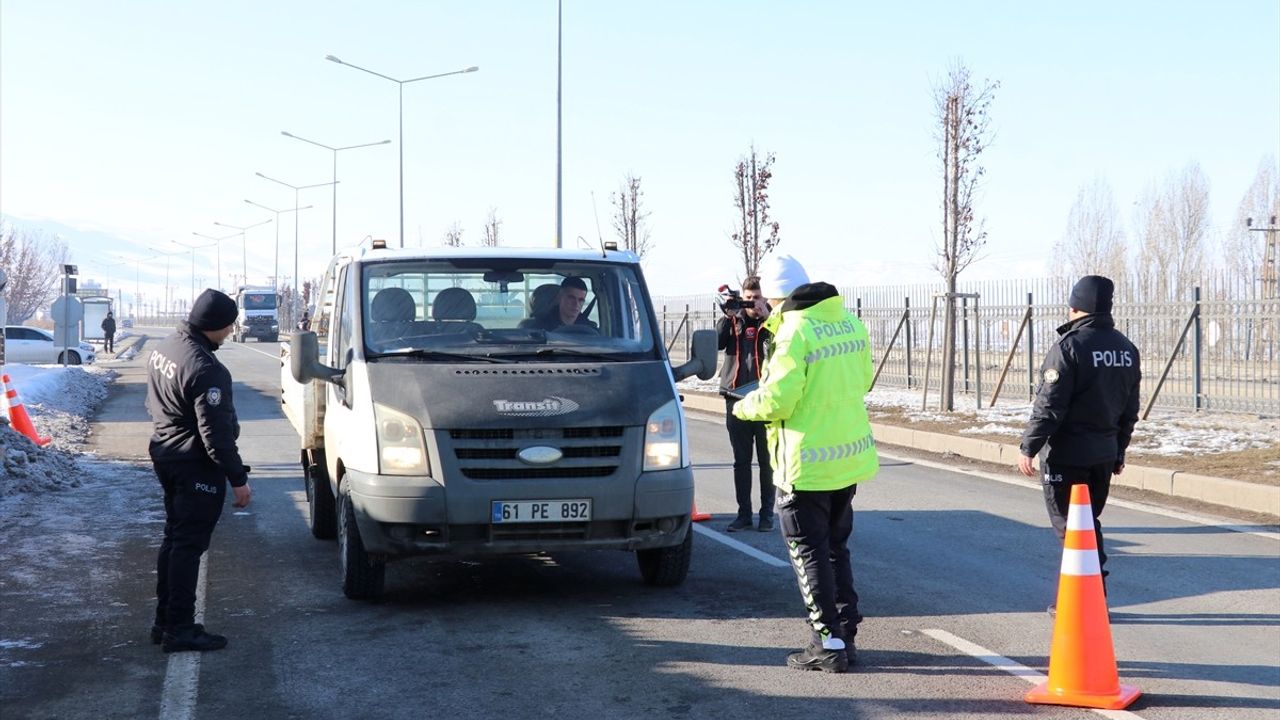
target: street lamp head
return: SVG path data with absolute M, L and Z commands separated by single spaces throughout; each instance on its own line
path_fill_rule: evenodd
M 479 70 L 479 66 L 472 66 L 467 68 L 462 72 L 467 73 L 475 72 Z
M 326 60 L 340 64 L 344 64 L 342 60 L 341 60 L 335 56 L 330 54 L 325 56 Z
M 295 137 L 294 135 L 287 131 L 281 131 L 281 135 L 288 137 Z

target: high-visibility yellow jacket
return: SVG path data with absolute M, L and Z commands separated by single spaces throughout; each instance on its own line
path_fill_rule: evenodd
M 764 367 L 759 387 L 735 404 L 733 414 L 742 420 L 766 421 L 774 483 L 785 492 L 837 490 L 873 477 L 880 468 L 864 400 L 874 373 L 868 333 L 861 321 L 846 310 L 834 287 L 826 283 L 813 283 L 797 288 L 779 310 L 766 319 L 764 327 L 775 335 L 773 349 Z

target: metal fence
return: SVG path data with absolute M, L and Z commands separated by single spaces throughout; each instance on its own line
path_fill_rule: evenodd
M 1280 415 L 1280 298 L 1260 299 L 1253 284 L 1216 278 L 1188 291 L 1184 300 L 1149 303 L 1126 292 L 1118 296 L 1113 312 L 1118 327 L 1139 347 L 1143 366 L 1142 407 L 1189 411 L 1208 410 Z M 1051 343 L 1057 339 L 1056 327 L 1066 322 L 1071 281 L 1056 279 L 961 282 L 957 291 L 979 296 L 957 300 L 957 353 L 954 370 L 957 407 L 991 404 L 1002 371 L 1006 372 L 999 397 L 1027 399 L 1033 394 L 1040 364 Z M 880 387 L 922 390 L 928 373 L 931 407 L 936 406 L 941 366 L 943 300 L 938 299 L 930 354 L 928 344 L 932 304 L 945 288 L 940 284 L 839 288 L 847 308 L 861 317 L 870 334 Z M 687 358 L 693 330 L 713 328 L 720 314 L 710 294 L 698 296 L 659 296 L 654 298 L 670 354 L 677 363 Z M 982 397 L 976 397 L 980 372 Z M 1149 401 L 1159 387 L 1154 404 Z

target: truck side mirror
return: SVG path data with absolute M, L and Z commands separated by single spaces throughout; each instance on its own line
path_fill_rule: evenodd
M 316 333 L 308 331 L 295 332 L 290 335 L 290 372 L 295 381 L 303 383 L 318 379 L 332 382 L 343 375 L 345 371 L 325 366 L 319 362 L 318 342 Z
M 687 362 L 673 369 L 674 375 L 677 382 L 691 376 L 696 375 L 699 379 L 706 380 L 711 378 L 715 372 L 717 357 L 717 336 L 714 330 L 696 330 L 692 336 L 692 358 Z

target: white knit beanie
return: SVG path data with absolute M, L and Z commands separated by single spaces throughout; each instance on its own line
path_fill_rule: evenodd
M 759 272 L 761 292 L 766 299 L 786 298 L 798 287 L 810 282 L 804 267 L 793 257 L 789 255 L 781 255 L 768 258 L 762 263 Z

